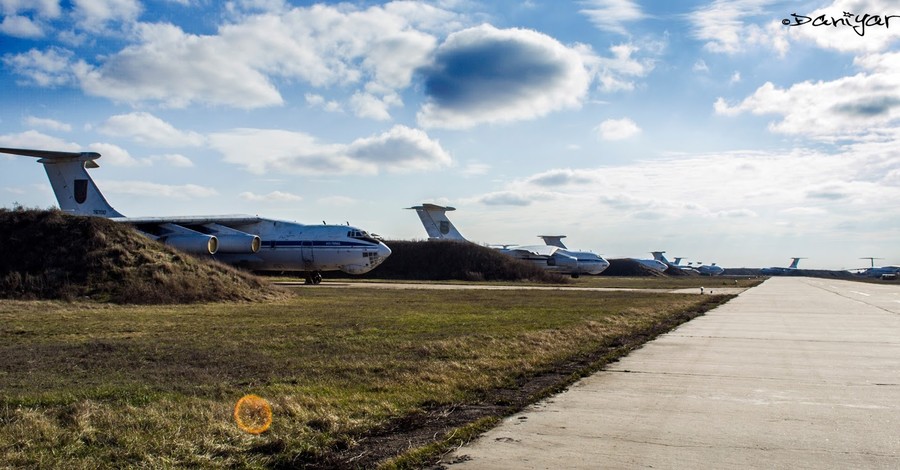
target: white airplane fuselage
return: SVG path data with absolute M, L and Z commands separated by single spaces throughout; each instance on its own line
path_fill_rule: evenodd
M 261 238 L 260 249 L 256 253 L 230 254 L 217 253 L 212 257 L 227 263 L 255 271 L 340 271 L 351 274 L 363 274 L 373 269 L 384 261 L 392 253 L 387 246 L 355 227 L 343 225 L 306 225 L 292 222 L 269 219 L 261 219 L 257 223 L 231 226 L 237 230 L 256 234 Z

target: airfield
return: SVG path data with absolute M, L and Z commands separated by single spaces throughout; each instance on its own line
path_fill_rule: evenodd
M 857 336 L 877 338 L 876 347 L 892 348 L 890 322 L 879 322 L 884 332 L 855 332 L 853 321 L 881 318 L 855 308 L 873 305 L 896 319 L 897 283 L 881 281 L 845 282 L 834 278 L 814 280 L 794 276 L 771 279 L 743 276 L 582 276 L 576 279 L 554 276 L 483 247 L 454 243 L 411 242 L 393 245 L 398 261 L 386 277 L 335 277 L 313 286 L 289 277 L 259 277 L 207 259 L 194 257 L 150 240 L 123 225 L 105 219 L 67 216 L 55 211 L 16 210 L 0 212 L 7 220 L 0 227 L 0 294 L 0 462 L 12 467 L 85 467 L 418 468 L 475 458 L 479 443 L 470 454 L 451 454 L 510 416 L 569 388 L 576 391 L 596 378 L 641 368 L 622 365 L 662 344 L 665 357 L 673 360 L 695 343 L 717 345 L 719 337 L 748 341 L 706 360 L 700 350 L 685 360 L 710 369 L 686 374 L 698 387 L 687 397 L 648 398 L 676 410 L 693 396 L 726 398 L 786 363 L 799 371 L 816 370 L 817 362 L 800 363 L 820 350 L 803 350 L 800 346 L 856 342 Z M 804 342 L 767 345 L 766 336 L 793 328 L 812 336 L 824 331 L 832 336 Z M 827 350 L 823 361 L 864 370 L 877 355 L 849 350 L 841 364 Z M 642 393 L 640 381 L 594 395 L 624 403 Z M 667 380 L 682 375 L 678 371 L 654 375 L 650 369 L 639 375 L 652 390 L 676 390 Z M 739 378 L 745 368 L 754 378 L 733 385 L 712 368 L 719 360 Z M 754 368 L 728 360 L 757 360 L 778 347 L 775 363 Z M 681 333 L 715 320 L 724 324 L 695 335 Z M 667 418 L 671 426 L 690 426 L 696 415 Z M 876 382 L 890 394 L 897 376 Z M 408 280 L 409 274 L 425 274 L 441 280 Z M 805 289 L 773 289 L 779 286 L 799 286 Z M 803 376 L 789 382 L 811 381 Z

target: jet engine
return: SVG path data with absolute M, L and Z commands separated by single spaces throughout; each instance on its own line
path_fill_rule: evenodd
M 218 224 L 211 223 L 201 226 L 207 233 L 214 236 L 218 239 L 218 253 L 243 254 L 254 253 L 258 252 L 261 246 L 261 241 L 258 235 L 247 233 Z
M 216 236 L 202 233 L 174 224 L 164 224 L 159 227 L 166 231 L 165 233 L 154 238 L 165 244 L 186 252 L 194 254 L 215 254 L 219 248 L 219 241 Z

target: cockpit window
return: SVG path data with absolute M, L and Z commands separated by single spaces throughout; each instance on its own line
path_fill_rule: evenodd
M 368 232 L 364 231 L 355 230 L 348 233 L 348 237 L 357 239 L 369 242 L 375 244 L 379 244 L 378 240 L 371 236 Z

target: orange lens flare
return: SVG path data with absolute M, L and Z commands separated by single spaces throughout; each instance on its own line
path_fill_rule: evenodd
M 250 394 L 244 396 L 237 402 L 234 412 L 234 418 L 239 428 L 250 434 L 260 434 L 264 432 L 271 426 L 273 417 L 270 405 L 266 400 L 256 395 Z

